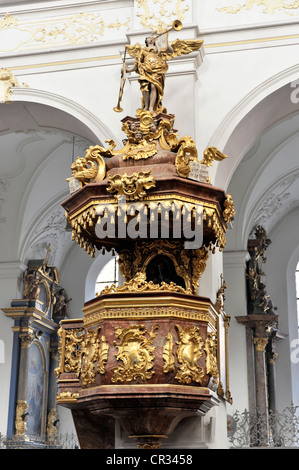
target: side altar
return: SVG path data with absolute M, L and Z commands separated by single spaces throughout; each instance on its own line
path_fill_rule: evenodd
M 200 160 L 192 136 L 179 137 L 174 125 L 175 119 L 162 105 L 167 61 L 178 55 L 197 52 L 202 46 L 202 40 L 177 40 L 161 49 L 155 36 L 146 39 L 146 46 L 127 46 L 126 52 L 134 58 L 134 65 L 123 65 L 119 102 L 115 110 L 119 112 L 126 72 L 138 72 L 142 99 L 141 106 L 134 117 L 128 116 L 121 120 L 125 135 L 123 148 L 117 150 L 114 141 L 107 139 L 108 147 L 94 146 L 87 149 L 84 157 L 78 157 L 71 167 L 72 175 L 68 178 L 71 196 L 62 203 L 72 230 L 72 239 L 94 258 L 96 250 L 116 250 L 123 283 L 105 288 L 83 306 L 83 319 L 63 319 L 58 330 L 60 358 L 56 373 L 58 384 L 57 403 L 71 409 L 81 448 L 109 448 L 102 438 L 104 425 L 113 428 L 113 419 L 118 420 L 125 433 L 141 448 L 155 448 L 167 444 L 167 438 L 183 418 L 206 414 L 222 400 L 231 402 L 228 372 L 228 328 L 230 318 L 223 309 L 225 284 L 222 280 L 215 305 L 209 298 L 198 295 L 198 289 L 209 258 L 217 250 L 222 251 L 226 242 L 225 234 L 235 212 L 231 196 L 211 184 L 207 169 L 216 161 L 228 158 L 215 147 L 208 147 Z
M 59 272 L 55 266 L 49 266 L 48 261 L 50 246 L 48 245 L 46 258 L 42 260 L 29 260 L 23 276 L 24 286 L 22 298 L 12 300 L 10 308 L 1 308 L 6 316 L 13 320 L 13 355 L 12 362 L 7 436 L 5 442 L 7 448 L 16 449 L 47 448 L 59 448 L 58 435 L 58 427 L 59 419 L 56 400 L 57 390 L 57 385 L 54 371 L 58 364 L 58 338 L 57 334 L 60 320 L 67 317 L 67 305 L 69 301 L 65 290 L 61 287 Z

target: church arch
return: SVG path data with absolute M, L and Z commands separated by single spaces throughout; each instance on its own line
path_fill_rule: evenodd
M 276 75 L 263 83 L 246 96 L 233 108 L 213 135 L 208 145 L 215 146 L 229 157 L 226 161 L 222 162 L 214 170 L 215 186 L 227 188 L 236 169 L 246 153 L 250 150 L 259 139 L 265 130 L 286 117 L 298 112 L 299 108 L 299 104 L 291 99 L 295 84 L 298 79 L 299 65 L 296 65 Z
M 18 135 L 18 148 L 14 151 L 9 152 L 10 160 L 7 173 L 0 175 L 5 181 L 22 175 L 23 188 L 20 195 L 15 194 L 13 198 L 8 198 L 6 203 L 14 219 L 14 228 L 10 228 L 11 238 L 15 241 L 10 244 L 18 247 L 18 258 L 25 262 L 32 253 L 32 241 L 41 244 L 38 234 L 43 232 L 43 238 L 48 235 L 50 244 L 52 235 L 56 237 L 53 245 L 59 245 L 58 235 L 62 235 L 66 227 L 66 221 L 64 217 L 55 215 L 60 207 L 60 202 L 68 197 L 69 193 L 65 175 L 70 174 L 71 160 L 78 155 L 83 156 L 89 145 L 105 145 L 104 141 L 109 137 L 115 139 L 116 145 L 120 145 L 117 139 L 104 123 L 95 115 L 79 104 L 65 97 L 47 91 L 24 87 L 13 88 L 11 103 L 0 103 L 0 116 L 4 118 L 0 122 L 0 139 L 5 137 L 5 142 L 13 148 L 14 137 Z M 61 226 L 58 232 L 49 227 L 54 216 L 59 219 Z M 25 156 L 29 163 L 30 171 L 25 171 Z M 59 161 L 59 166 L 55 169 L 53 159 Z M 15 165 L 11 164 L 12 157 L 16 159 Z M 31 156 L 31 147 L 35 151 Z M 45 188 L 45 197 L 41 197 Z M 39 152 L 41 158 L 36 158 Z M 6 113 L 9 105 L 9 114 Z

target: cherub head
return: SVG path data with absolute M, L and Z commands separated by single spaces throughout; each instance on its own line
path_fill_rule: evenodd
M 137 130 L 134 134 L 134 136 L 135 140 L 139 142 L 143 139 L 143 135 L 141 131 L 139 130 Z

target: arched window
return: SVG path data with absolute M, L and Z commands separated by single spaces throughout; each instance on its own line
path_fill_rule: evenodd
M 118 285 L 118 273 L 117 258 L 113 257 L 102 269 L 99 274 L 96 281 L 96 293 L 100 294 L 100 293 L 106 286 L 110 286 L 113 284 Z

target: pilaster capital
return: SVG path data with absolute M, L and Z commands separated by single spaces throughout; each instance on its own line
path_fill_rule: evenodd
M 0 262 L 0 279 L 16 279 L 24 272 L 27 267 L 25 264 L 20 261 L 14 261 L 10 262 Z
M 253 340 L 256 351 L 263 352 L 264 352 L 266 347 L 268 343 L 269 338 L 267 337 L 255 337 Z
M 224 269 L 231 269 L 238 268 L 245 269 L 246 265 L 246 263 L 250 258 L 250 256 L 247 250 L 240 250 L 238 251 L 224 251 L 223 254 L 223 261 Z

